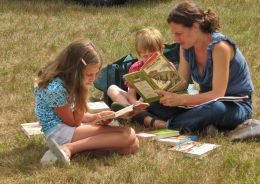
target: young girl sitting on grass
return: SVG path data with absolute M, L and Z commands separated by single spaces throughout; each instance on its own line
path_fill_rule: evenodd
M 55 60 L 50 62 L 38 72 L 36 80 L 35 95 L 35 112 L 38 118 L 50 149 L 62 163 L 70 164 L 70 157 L 76 153 L 91 150 L 112 150 L 121 154 L 130 154 L 136 152 L 139 146 L 138 140 L 133 129 L 128 127 L 119 127 L 105 126 L 112 120 L 106 121 L 100 121 L 99 125 L 91 125 L 91 122 L 114 112 L 110 111 L 106 111 L 96 114 L 87 113 L 88 108 L 86 102 L 88 95 L 88 88 L 93 82 L 97 76 L 101 68 L 102 63 L 100 55 L 93 43 L 83 40 L 79 40 L 71 43 L 59 54 Z M 87 125 L 81 125 L 82 122 L 87 123 Z
M 135 42 L 135 47 L 137 52 L 140 57 L 139 60 L 132 65 L 129 70 L 129 73 L 139 71 L 144 64 L 150 57 L 153 53 L 158 52 L 163 52 L 164 48 L 163 40 L 164 41 L 162 34 L 155 28 L 150 27 L 148 28 L 144 28 L 140 30 L 136 33 Z M 136 104 L 140 103 L 139 97 L 136 90 L 127 82 L 124 82 L 128 88 L 127 92 L 115 85 L 111 85 L 108 89 L 107 93 L 108 95 L 114 103 L 111 105 L 112 110 L 117 110 L 124 107 L 132 104 Z M 133 117 L 133 120 L 139 123 L 144 125 L 146 127 L 150 126 L 156 128 L 160 128 L 165 127 L 165 121 L 159 120 L 156 116 L 152 114 L 147 111 L 145 111 Z

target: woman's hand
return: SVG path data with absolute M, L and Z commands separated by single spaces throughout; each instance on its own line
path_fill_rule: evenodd
M 162 96 L 160 99 L 160 102 L 162 105 L 171 107 L 176 106 L 183 105 L 181 95 L 179 95 L 175 93 L 168 92 L 163 90 L 155 90 L 156 93 Z
M 100 125 L 104 126 L 110 124 L 108 123 L 112 123 L 111 122 L 114 118 L 113 114 L 115 113 L 112 111 L 103 111 L 99 113 L 98 113 L 96 117 L 97 120 L 100 119 L 102 120 L 98 121 L 99 122 L 95 124 Z M 111 118 L 104 120 L 101 119 L 107 116 L 111 116 Z

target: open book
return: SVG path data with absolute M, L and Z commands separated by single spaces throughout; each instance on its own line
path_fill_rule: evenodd
M 97 102 L 88 102 L 87 104 L 88 108 L 88 112 L 91 113 L 98 113 L 103 111 L 110 110 L 109 106 L 103 101 L 99 101 Z
M 118 111 L 112 113 L 108 115 L 102 117 L 91 122 L 90 124 L 97 124 L 101 121 L 112 119 L 122 118 L 127 119 L 130 113 L 139 112 L 140 112 L 146 109 L 149 105 L 150 104 L 144 103 L 139 103 L 141 104 L 130 105 Z
M 181 76 L 179 74 L 177 70 L 174 66 L 174 65 L 170 63 L 164 55 L 159 53 L 160 52 L 156 52 L 148 59 L 139 71 L 127 74 L 123 76 L 125 80 L 126 80 L 137 90 L 138 94 L 142 97 L 145 102 L 151 102 L 159 100 L 160 96 L 154 91 L 160 89 L 172 92 L 176 92 L 182 89 L 183 84 L 185 84 L 185 79 Z
M 183 106 L 177 106 L 179 107 L 187 109 L 189 109 L 201 106 L 207 104 L 217 101 L 242 101 L 249 98 L 248 96 L 226 96 L 222 97 L 216 98 L 215 99 L 202 103 L 197 105 Z

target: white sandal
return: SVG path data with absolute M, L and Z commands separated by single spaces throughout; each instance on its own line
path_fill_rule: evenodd
M 66 153 L 66 151 L 61 147 L 63 146 L 58 145 L 54 139 L 49 138 L 48 140 L 47 138 L 47 143 L 49 147 L 49 148 L 51 151 L 58 159 L 60 161 L 64 164 L 66 165 L 70 165 L 70 158 Z

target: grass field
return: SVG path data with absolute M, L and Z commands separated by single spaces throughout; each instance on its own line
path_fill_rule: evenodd
M 220 144 L 221 148 L 214 153 L 201 160 L 186 158 L 168 151 L 166 147 L 152 142 L 142 141 L 140 150 L 137 154 L 129 156 L 120 156 L 115 154 L 106 157 L 81 154 L 75 156 L 70 167 L 64 167 L 60 165 L 48 166 L 42 166 L 39 162 L 42 156 L 48 148 L 42 138 L 28 139 L 20 129 L 20 124 L 37 120 L 34 114 L 33 79 L 36 71 L 45 63 L 56 56 L 58 51 L 74 40 L 82 38 L 87 38 L 93 41 L 102 53 L 105 63 L 109 63 L 130 52 L 136 55 L 133 42 L 134 34 L 138 29 L 148 26 L 153 26 L 159 29 L 165 37 L 165 41 L 171 43 L 172 39 L 166 20 L 169 10 L 179 1 L 139 0 L 130 0 L 124 5 L 120 7 L 103 7 L 83 6 L 58 0 L 0 0 L 0 99 L 1 103 L 0 112 L 0 182 L 5 184 L 14 183 L 117 183 L 159 183 L 163 184 L 170 183 L 208 183 L 212 184 L 223 183 L 260 183 L 260 147 L 258 142 L 232 143 L 227 138 L 220 135 L 216 138 L 204 138 L 200 141 Z M 260 118 L 260 50 L 259 46 L 260 40 L 260 0 L 255 0 L 197 0 L 202 7 L 210 7 L 217 10 L 222 27 L 221 31 L 235 40 L 248 60 L 255 89 L 253 100 L 253 118 Z

